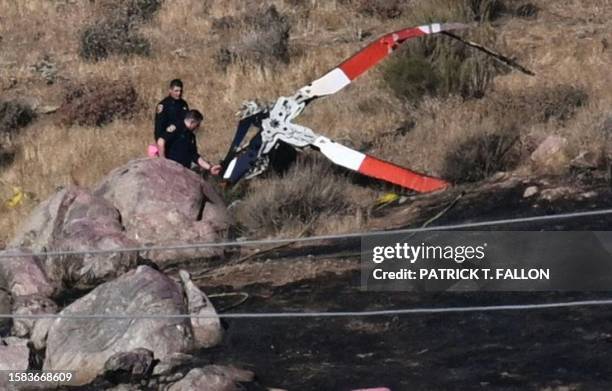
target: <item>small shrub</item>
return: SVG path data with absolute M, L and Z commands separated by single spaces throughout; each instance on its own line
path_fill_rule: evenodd
M 16 134 L 16 131 L 21 128 L 26 126 L 34 120 L 36 116 L 36 114 L 30 106 L 15 100 L 9 101 L 0 101 L 0 133 L 9 136 Z
M 85 28 L 81 33 L 80 54 L 84 59 L 96 61 L 106 58 L 111 55 L 148 55 L 150 51 L 150 44 L 137 30 L 140 25 L 149 20 L 161 6 L 162 0 L 139 0 L 117 1 L 113 0 L 104 4 L 103 10 L 105 15 L 101 20 Z
M 117 118 L 126 118 L 130 117 L 140 109 L 140 105 L 137 93 L 134 87 L 128 81 L 110 81 L 102 79 L 94 79 L 84 83 L 69 86 L 64 98 L 64 102 L 60 108 L 59 113 L 64 123 L 69 124 L 77 124 L 89 126 L 100 126 L 110 122 Z
M 505 1 L 501 0 L 465 0 L 466 10 L 471 14 L 471 18 L 475 21 L 481 21 L 481 22 L 494 20 L 502 16 L 506 9 Z
M 524 3 L 519 5 L 514 8 L 512 14 L 515 16 L 523 18 L 536 18 L 540 10 L 538 6 L 532 3 Z
M 446 36 L 436 35 L 408 41 L 383 67 L 383 77 L 385 82 L 398 97 L 413 102 L 422 95 L 411 91 L 438 96 L 459 95 L 465 98 L 480 98 L 484 96 L 495 76 L 508 70 L 491 57 Z M 502 15 L 506 8 L 505 2 L 500 0 L 431 0 L 424 2 L 416 2 L 405 12 L 410 12 L 410 24 L 415 25 L 447 21 L 469 23 L 476 21 L 480 22 L 477 28 L 473 28 L 461 34 L 488 47 L 496 48 L 496 31 L 487 23 Z M 412 87 L 401 85 L 416 79 L 425 81 L 431 87 L 425 90 L 419 86 Z M 423 60 L 430 63 L 431 67 L 423 66 Z M 411 76 L 404 79 L 401 75 L 405 72 Z M 410 58 L 419 58 L 411 61 Z
M 108 17 L 123 17 L 128 18 L 131 23 L 140 23 L 149 21 L 161 7 L 163 0 L 103 0 L 100 5 L 102 13 Z
M 472 51 L 457 42 L 450 41 L 445 37 L 439 37 L 429 41 L 416 42 L 395 54 L 383 67 L 383 79 L 387 86 L 400 98 L 415 103 L 424 95 L 437 96 L 459 95 L 465 98 L 483 98 L 493 78 L 502 71 L 496 62 L 486 55 Z
M 294 230 L 298 227 L 308 227 L 331 216 L 347 215 L 350 211 L 350 202 L 347 193 L 348 181 L 347 177 L 335 171 L 331 164 L 323 158 L 315 158 L 309 156 L 300 158 L 283 176 L 274 176 L 264 179 L 257 179 L 253 190 L 248 192 L 245 198 L 238 205 L 236 213 L 237 220 L 243 225 L 250 235 L 262 236 L 277 235 L 287 230 Z
M 14 161 L 16 156 L 16 152 L 12 149 L 8 149 L 3 146 L 0 146 L 0 169 L 3 169 L 10 166 Z
M 488 109 L 489 114 L 499 119 L 498 122 L 507 126 L 518 126 L 524 124 L 542 123 L 550 120 L 565 121 L 573 117 L 578 109 L 586 104 L 588 100 L 588 95 L 582 88 L 564 84 L 546 88 L 541 87 L 524 90 L 518 93 L 510 93 L 500 94 L 493 99 Z
M 236 28 L 240 25 L 240 20 L 233 16 L 228 15 L 222 17 L 213 19 L 211 26 L 212 30 L 218 32 L 226 32 Z
M 358 13 L 369 16 L 377 17 L 381 19 L 392 19 L 400 17 L 402 15 L 405 5 L 405 1 L 399 0 L 349 0 L 350 5 L 354 7 Z
M 383 79 L 393 92 L 397 96 L 409 101 L 417 101 L 426 94 L 431 95 L 435 94 L 440 83 L 438 75 L 432 65 L 425 58 L 418 56 L 413 57 L 405 56 L 398 56 L 390 60 L 383 73 Z
M 232 18 L 224 18 L 216 22 L 213 27 L 221 31 L 229 29 L 237 32 L 236 43 L 230 46 L 220 48 L 214 56 L 218 67 L 224 68 L 231 63 L 241 61 L 262 66 L 282 63 L 287 64 L 290 60 L 289 42 L 290 32 L 290 24 L 287 16 L 278 12 L 275 6 L 271 6 L 264 11 L 260 11 L 243 15 L 238 21 Z M 229 42 L 234 42 L 226 37 Z
M 88 60 L 98 61 L 112 55 L 148 55 L 150 52 L 150 43 L 135 31 L 128 19 L 122 18 L 123 19 L 111 20 L 105 19 L 83 30 L 81 36 L 80 55 L 84 58 Z
M 510 133 L 496 133 L 479 135 L 469 138 L 452 149 L 445 159 L 443 171 L 443 177 L 450 180 L 455 183 L 477 182 L 486 178 L 500 171 L 506 171 L 515 168 L 519 163 L 521 154 L 518 146 L 519 137 Z

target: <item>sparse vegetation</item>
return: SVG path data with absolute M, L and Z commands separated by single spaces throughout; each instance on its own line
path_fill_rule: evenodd
M 0 101 L 0 135 L 8 136 L 9 138 L 15 135 L 19 129 L 25 127 L 34 120 L 36 114 L 30 106 L 17 100 L 10 100 L 6 101 Z
M 562 84 L 551 87 L 542 87 L 527 89 L 517 93 L 511 93 L 497 94 L 488 106 L 488 114 L 496 118 L 498 123 L 507 128 L 523 126 L 527 124 L 543 123 L 550 120 L 565 121 L 571 119 L 579 108 L 585 106 L 588 100 L 588 96 L 584 89 L 570 85 Z
M 16 154 L 14 150 L 3 145 L 1 146 L 0 147 L 0 169 L 3 169 L 10 166 L 14 162 L 16 155 Z
M 483 98 L 493 78 L 500 73 L 500 66 L 490 58 L 481 53 L 470 52 L 466 47 L 456 42 L 452 42 L 442 36 L 431 41 L 429 47 L 416 44 L 401 51 L 387 63 L 383 69 L 383 79 L 387 85 L 399 98 L 416 104 L 419 99 L 425 95 L 443 97 L 456 94 L 466 98 Z
M 12 133 L 11 144 L 2 143 L 4 167 L 0 172 L 0 193 L 5 201 L 15 185 L 43 200 L 59 186 L 77 182 L 89 187 L 116 166 L 143 155 L 143 145 L 150 139 L 153 107 L 165 93 L 168 81 L 177 76 L 185 81 L 187 101 L 207 115 L 199 140 L 202 155 L 214 162 L 223 156 L 232 137 L 234 113 L 244 99 L 267 100 L 290 93 L 328 71 L 381 34 L 408 26 L 450 21 L 476 23 L 475 27 L 458 34 L 514 58 L 538 75 L 531 78 L 505 68 L 444 36 L 411 41 L 378 67 L 339 94 L 314 103 L 297 122 L 350 146 L 369 147 L 367 152 L 415 170 L 437 176 L 447 176 L 447 162 L 462 154 L 456 165 L 467 164 L 482 151 L 495 151 L 515 134 L 521 137 L 505 157 L 521 149 L 518 171 L 531 173 L 526 157 L 548 135 L 555 134 L 568 139 L 568 153 L 572 159 L 582 152 L 612 151 L 607 121 L 612 96 L 607 85 L 610 29 L 606 23 L 611 11 L 608 1 L 500 1 L 442 0 L 389 2 L 352 0 L 333 1 L 290 0 L 278 2 L 267 18 L 263 16 L 272 2 L 185 0 L 161 3 L 157 0 L 113 0 L 42 2 L 36 0 L 0 1 L 2 47 L 0 85 L 4 101 L 24 97 L 38 102 L 40 108 L 54 108 L 75 85 L 95 97 L 95 80 L 124 80 L 102 94 L 109 96 L 105 109 L 99 102 L 107 98 L 77 98 L 54 114 L 45 114 L 34 124 Z M 315 233 L 359 230 L 353 207 L 364 211 L 385 189 L 371 183 L 359 186 L 347 185 L 349 210 L 317 219 L 312 228 Z M 83 32 L 94 26 L 110 26 L 113 20 L 119 20 L 106 44 L 128 38 L 113 49 L 92 39 L 91 61 L 81 57 Z M 33 205 L 27 204 L 3 211 L 0 221 L 0 241 L 11 235 L 15 225 L 27 215 Z M 247 182 L 246 204 L 257 193 L 285 180 L 270 178 Z M 147 110 L 138 105 L 123 112 L 109 105 L 135 93 Z M 386 70 L 400 57 L 408 64 L 389 74 L 401 82 L 390 88 L 385 84 Z M 38 70 L 46 58 L 53 64 L 53 83 Z M 256 236 L 275 235 L 273 229 L 247 232 Z M 307 223 L 296 223 L 292 234 L 299 234 Z M 504 161 L 501 168 L 487 168 L 481 178 L 496 170 L 506 170 Z M 470 175 L 449 173 L 460 182 Z M 401 103 L 419 100 L 419 107 Z M 79 128 L 68 131 L 66 126 L 79 123 Z M 115 114 L 129 119 L 114 122 Z M 473 153 L 467 145 L 481 145 Z M 101 135 L 113 135 L 101 144 Z M 501 167 L 487 162 L 480 167 Z M 285 236 L 291 227 L 279 228 Z M 343 219 L 341 227 L 329 225 Z M 526 19 L 538 17 L 538 24 Z M 409 118 L 410 126 L 400 126 Z
M 443 169 L 443 177 L 457 183 L 476 182 L 485 179 L 498 172 L 512 170 L 520 163 L 521 155 L 519 136 L 515 134 L 499 132 L 497 133 L 487 133 L 469 138 L 460 144 L 453 147 L 446 158 L 445 165 Z
M 344 0 L 344 4 L 349 4 L 354 7 L 360 14 L 368 16 L 375 17 L 382 19 L 394 19 L 400 17 L 407 5 L 405 1 L 397 0 Z
M 150 51 L 150 44 L 145 38 L 135 31 L 128 20 L 124 19 L 116 20 L 103 20 L 85 29 L 81 36 L 81 49 L 80 53 L 83 58 L 96 61 L 106 58 L 111 55 L 148 55 Z
M 94 79 L 89 81 L 75 85 L 69 85 L 64 96 L 64 102 L 60 109 L 60 113 L 63 122 L 69 125 L 76 124 L 94 126 L 101 126 L 108 123 L 117 118 L 128 118 L 134 115 L 141 107 L 135 88 L 126 80 L 111 81 L 103 79 Z
M 290 59 L 289 43 L 290 29 L 290 24 L 287 16 L 279 12 L 274 5 L 262 10 L 258 10 L 251 13 L 246 13 L 239 18 L 225 17 L 213 21 L 213 28 L 223 33 L 223 38 L 229 45 L 220 48 L 214 57 L 218 67 L 224 70 L 229 64 L 239 61 L 260 66 L 273 65 L 281 63 L 289 63 Z
M 388 87 L 400 98 L 415 104 L 423 95 L 436 96 L 460 95 L 465 98 L 482 98 L 489 87 L 493 78 L 505 70 L 492 58 L 445 36 L 435 36 L 420 40 L 411 41 L 389 60 L 383 68 L 383 78 Z M 484 24 L 468 32 L 470 38 L 488 46 L 494 45 L 496 40 L 496 32 L 486 23 L 498 17 L 504 8 L 503 2 L 496 0 L 467 0 L 459 1 L 437 0 L 432 2 L 418 3 L 411 11 L 415 26 L 424 22 L 437 22 L 449 20 L 467 22 L 478 21 Z
M 161 6 L 161 0 L 131 0 L 127 1 L 111 1 L 103 5 L 105 17 L 84 29 L 81 34 L 80 54 L 83 58 L 96 61 L 106 58 L 111 55 L 148 55 L 151 49 L 149 41 L 138 32 L 138 28 L 143 22 L 148 21 Z
M 328 161 L 323 158 L 315 158 L 310 156 L 300 158 L 288 171 L 282 178 L 274 176 L 265 179 L 261 179 L 237 206 L 236 214 L 238 219 L 244 226 L 249 236 L 265 237 L 278 235 L 288 231 L 296 233 L 303 229 L 311 231 L 316 227 L 315 223 L 324 223 L 325 219 L 332 218 L 348 214 L 353 211 L 348 190 L 350 184 L 346 176 L 337 172 Z
M 383 74 L 383 79 L 397 96 L 412 102 L 416 102 L 424 95 L 435 95 L 440 83 L 439 76 L 431 63 L 425 58 L 421 56 L 401 56 L 390 61 L 386 67 Z

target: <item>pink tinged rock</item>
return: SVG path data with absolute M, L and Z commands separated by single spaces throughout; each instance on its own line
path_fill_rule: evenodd
M 121 223 L 119 212 L 108 201 L 93 195 L 85 189 L 73 187 L 61 190 L 39 205 L 26 220 L 11 243 L 15 245 L 27 246 L 36 251 L 71 251 L 110 250 L 136 246 L 136 243 L 128 238 Z M 47 278 L 59 286 L 67 285 L 81 289 L 88 289 L 122 274 L 136 266 L 137 253 L 112 252 L 101 254 L 67 255 L 46 257 L 42 266 Z
M 46 354 L 43 370 L 75 370 L 77 384 L 85 384 L 91 382 L 96 376 L 104 372 L 104 365 L 109 358 L 119 352 L 129 352 L 139 348 L 147 349 L 153 352 L 156 359 L 162 360 L 175 353 L 184 353 L 194 348 L 193 336 L 188 319 L 176 317 L 129 319 L 122 318 L 86 319 L 56 319 L 49 325 L 43 325 L 40 335 L 47 331 Z M 150 315 L 172 315 L 185 314 L 187 310 L 181 286 L 163 274 L 147 266 L 141 266 L 112 281 L 102 284 L 83 297 L 77 300 L 62 310 L 59 314 L 66 315 L 92 314 Z M 36 333 L 39 344 L 38 329 Z
M 142 245 L 170 245 L 213 242 L 224 239 L 231 224 L 231 219 L 221 198 L 210 184 L 203 180 L 201 176 L 168 159 L 141 159 L 132 161 L 113 171 L 97 185 L 94 194 L 103 197 L 112 203 L 119 211 L 129 237 Z M 144 257 L 160 263 L 178 259 L 206 258 L 223 255 L 223 250 L 219 248 L 203 248 L 166 251 L 151 251 L 143 253 Z
M 6 281 L 8 290 L 13 297 L 21 296 L 38 295 L 45 297 L 49 297 L 53 295 L 55 291 L 55 287 L 49 280 L 44 272 L 38 259 L 30 255 L 28 250 L 15 249 L 11 249 L 1 252 L 0 254 L 5 255 L 20 255 L 14 257 L 0 258 L 0 277 Z

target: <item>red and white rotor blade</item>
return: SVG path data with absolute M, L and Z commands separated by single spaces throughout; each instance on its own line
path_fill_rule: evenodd
M 364 175 L 392 183 L 408 189 L 423 193 L 436 191 L 451 187 L 449 183 L 441 179 L 427 176 L 408 169 L 354 150 L 343 145 L 337 143 L 323 136 L 319 136 L 313 144 L 329 159 L 336 164 L 351 170 L 356 171 Z
M 453 23 L 441 24 L 437 23 L 435 24 L 425 25 L 416 27 L 408 28 L 384 35 L 361 50 L 332 70 L 323 76 L 301 90 L 308 96 L 314 98 L 336 93 L 349 84 L 358 77 L 377 64 L 391 53 L 402 43 L 409 39 L 442 32 L 446 31 L 464 29 L 470 26 L 458 23 Z

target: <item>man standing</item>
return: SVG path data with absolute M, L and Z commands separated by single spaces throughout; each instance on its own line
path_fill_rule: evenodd
M 187 102 L 182 98 L 183 90 L 183 82 L 179 79 L 175 79 L 170 82 L 168 96 L 158 103 L 156 110 L 155 121 L 155 127 L 154 134 L 156 144 L 165 131 L 171 130 L 176 128 L 178 124 L 182 123 L 185 116 L 189 109 Z
M 198 153 L 195 132 L 199 127 L 204 118 L 198 110 L 191 110 L 186 113 L 183 121 L 177 124 L 174 129 L 167 129 L 158 140 L 159 156 L 168 158 L 177 162 L 189 169 L 193 163 L 198 165 L 204 169 L 209 171 L 214 175 L 218 175 L 221 170 L 221 165 L 213 165 L 202 158 Z

